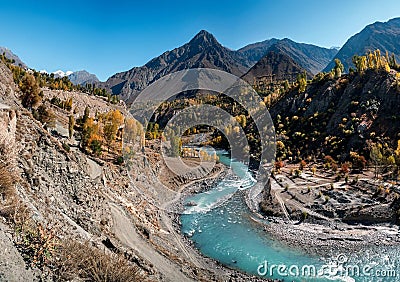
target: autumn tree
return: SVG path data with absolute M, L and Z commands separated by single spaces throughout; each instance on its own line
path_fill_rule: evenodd
M 90 110 L 88 106 L 86 106 L 84 112 L 84 114 L 82 118 L 82 122 L 84 125 L 87 121 L 90 115 Z
M 301 170 L 301 171 L 305 169 L 303 168 L 305 168 L 307 164 L 305 160 L 301 160 L 299 164 L 299 170 Z
M 373 163 L 374 163 L 375 172 L 375 176 L 377 179 L 378 175 L 378 168 L 382 163 L 384 159 L 384 156 L 382 146 L 381 144 L 372 144 L 370 150 L 370 157 Z
M 65 101 L 64 108 L 65 110 L 70 111 L 71 111 L 73 103 L 73 100 L 71 96 L 69 99 Z
M 345 175 L 347 175 L 350 171 L 350 164 L 347 162 L 346 162 L 342 164 L 341 167 L 340 171 Z
M 42 103 L 34 112 L 34 116 L 46 126 L 44 127 L 55 127 L 55 116 L 54 112 L 50 109 L 49 109 L 43 104 Z
M 73 134 L 74 127 L 75 123 L 75 120 L 73 115 L 70 115 L 69 118 L 69 128 L 68 126 L 69 132 L 69 138 L 72 138 Z
M 119 110 L 111 110 L 105 115 L 104 120 L 104 129 L 103 127 L 104 138 L 106 142 L 108 149 L 109 150 L 113 142 L 115 141 L 117 133 L 119 128 L 124 122 L 124 118 L 122 114 Z
M 284 143 L 282 141 L 278 140 L 276 143 L 276 156 L 279 158 L 285 159 L 286 157 L 285 151 L 286 152 Z
M 274 163 L 275 169 L 275 171 L 279 173 L 282 167 L 283 169 L 284 165 L 284 162 L 280 160 L 279 160 Z
M 330 156 L 328 155 L 324 157 L 324 161 L 325 163 L 324 167 L 328 169 L 330 169 L 334 167 L 335 165 L 337 169 L 337 166 L 336 161 Z
M 307 79 L 306 72 L 302 72 L 304 73 L 298 75 L 297 80 L 297 81 L 299 88 L 298 92 L 300 93 L 305 92 L 307 85 Z
M 344 70 L 344 67 L 342 63 L 339 59 L 336 58 L 335 61 L 335 65 L 334 69 L 335 75 L 336 78 L 340 78 Z
M 350 158 L 354 168 L 356 169 L 363 170 L 365 167 L 367 162 L 364 156 L 359 155 L 357 152 L 350 152 Z
M 375 54 L 371 52 L 369 52 L 366 57 L 367 59 L 367 68 L 370 69 L 374 69 L 376 67 L 376 63 Z
M 313 176 L 314 174 L 315 176 L 315 174 L 317 171 L 317 167 L 316 166 L 312 166 L 311 171 Z
M 37 106 L 40 102 L 41 101 L 40 90 L 39 86 L 34 76 L 28 73 L 26 73 L 22 79 L 19 86 L 23 94 L 21 98 L 22 98 L 22 105 L 27 108 L 31 109 L 33 107 Z
M 138 136 L 138 132 L 137 123 L 135 119 L 131 118 L 127 118 L 125 122 L 124 133 L 124 139 L 126 143 L 135 143 L 136 137 Z
M 354 65 L 356 68 L 357 72 L 361 73 L 360 74 L 364 73 L 364 72 L 367 68 L 367 57 L 365 56 L 359 56 L 355 55 L 352 60 Z
M 88 118 L 84 124 L 83 126 L 81 138 L 81 148 L 85 150 L 90 147 L 91 144 L 95 139 L 97 143 L 102 143 L 101 133 L 100 129 L 99 124 L 95 122 L 93 118 Z
M 365 70 L 369 69 L 374 70 L 385 70 L 386 72 L 390 72 L 391 64 L 392 63 L 390 58 L 389 57 L 387 51 L 385 56 L 381 56 L 381 51 L 378 49 L 372 52 L 370 51 L 364 56 L 353 56 L 353 63 L 356 67 L 358 72 L 362 74 Z

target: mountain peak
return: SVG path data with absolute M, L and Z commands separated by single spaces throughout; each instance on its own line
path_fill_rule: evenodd
M 71 75 L 74 72 L 72 71 L 67 71 L 65 72 L 61 70 L 56 70 L 58 71 L 53 72 L 55 78 L 60 78 Z
M 200 37 L 198 36 L 205 37 L 214 37 L 211 33 L 206 30 L 200 30 L 196 35 L 195 37 Z
M 68 77 L 73 84 L 78 85 L 83 85 L 95 83 L 99 82 L 99 80 L 96 75 L 92 74 L 85 70 L 81 70 L 69 74 Z
M 195 35 L 189 43 L 190 44 L 204 45 L 205 44 L 210 45 L 214 45 L 219 44 L 219 43 L 214 36 L 214 35 L 205 30 L 201 30 L 200 32 Z

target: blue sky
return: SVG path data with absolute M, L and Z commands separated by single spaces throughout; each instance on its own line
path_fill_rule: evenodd
M 72 0 L 62 1 L 52 0 L 21 1 L 0 0 L 0 46 L 8 47 L 30 66 L 38 70 L 45 69 L 49 71 L 85 69 L 97 75 L 101 80 L 105 80 L 114 73 L 127 70 L 133 67 L 142 65 L 152 58 L 187 42 L 201 29 L 205 29 L 214 34 L 220 43 L 232 49 L 237 49 L 247 44 L 271 38 L 282 38 L 287 37 L 299 42 L 311 43 L 325 47 L 340 46 L 352 35 L 358 32 L 368 24 L 377 21 L 386 21 L 391 18 L 400 17 L 400 5 L 398 0 L 377 1 L 359 0 L 314 1 L 308 0 L 295 1 L 283 0 L 278 1 L 266 0 L 228 1 L 223 0 L 169 1 L 144 0 L 138 1 L 96 1 Z

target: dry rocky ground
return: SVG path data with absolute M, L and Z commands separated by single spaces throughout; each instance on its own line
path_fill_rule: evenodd
M 268 213 L 282 218 L 270 217 L 271 223 L 266 226 L 265 230 L 277 239 L 310 252 L 325 256 L 340 250 L 351 251 L 374 245 L 400 245 L 400 231 L 397 224 L 398 186 L 373 179 L 374 174 L 371 169 L 355 174 L 351 174 L 347 182 L 343 179 L 337 181 L 336 174 L 326 171 L 321 167 L 313 174 L 309 169 L 305 169 L 299 176 L 292 175 L 292 171 L 297 168 L 289 166 L 284 168 L 271 179 L 271 194 L 263 204 L 262 209 Z

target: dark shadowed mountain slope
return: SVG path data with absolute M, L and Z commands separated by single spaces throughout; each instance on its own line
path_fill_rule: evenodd
M 267 80 L 274 81 L 278 81 L 287 80 L 291 82 L 295 80 L 298 74 L 302 73 L 306 70 L 297 63 L 282 50 L 280 49 L 279 45 L 272 45 L 267 54 L 250 69 L 242 78 L 252 85 L 259 79 L 267 77 Z M 309 77 L 313 76 L 309 73 L 307 73 Z
M 279 40 L 279 39 L 274 38 L 263 41 L 247 45 L 244 47 L 238 50 L 238 51 L 246 61 L 247 64 L 253 66 L 267 54 L 269 48 L 273 45 L 280 41 Z
M 126 101 L 132 101 L 137 94 L 147 86 L 161 77 L 180 70 L 192 68 L 209 68 L 221 70 L 240 76 L 246 72 L 250 66 L 243 63 L 244 60 L 239 53 L 228 49 L 224 47 L 216 40 L 214 36 L 206 31 L 202 30 L 188 43 L 171 51 L 167 51 L 160 56 L 153 59 L 143 66 L 133 68 L 128 71 L 115 74 L 102 85 L 111 90 L 113 94 L 119 94 Z
M 348 71 L 349 67 L 353 66 L 352 61 L 352 57 L 355 55 L 364 55 L 366 52 L 380 49 L 383 55 L 387 51 L 395 54 L 398 60 L 400 59 L 400 18 L 396 18 L 384 23 L 380 22 L 377 22 L 366 27 L 360 32 L 351 37 L 340 50 L 335 57 L 340 59 L 345 67 L 345 71 Z M 334 67 L 334 63 L 333 59 L 325 69 L 325 71 L 329 71 Z
M 272 39 L 248 45 L 238 50 L 242 57 L 247 58 L 247 64 L 254 64 L 267 54 L 268 51 L 271 46 L 277 46 L 302 67 L 312 74 L 315 74 L 321 71 L 332 59 L 336 55 L 337 51 L 336 49 L 328 49 L 309 44 L 295 42 L 286 38 L 281 40 L 276 39 Z

